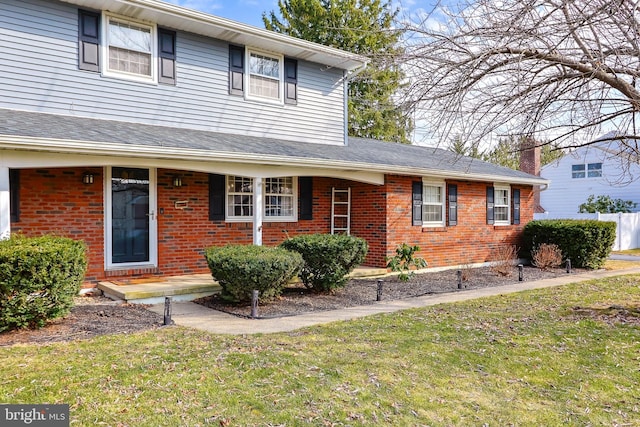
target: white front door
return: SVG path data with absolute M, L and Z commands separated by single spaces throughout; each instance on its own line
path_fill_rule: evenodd
M 121 268 L 143 266 L 157 266 L 157 230 L 156 207 L 156 170 L 146 168 L 108 167 L 106 172 L 105 189 L 106 200 L 105 207 L 105 235 L 106 239 L 105 258 L 107 268 Z

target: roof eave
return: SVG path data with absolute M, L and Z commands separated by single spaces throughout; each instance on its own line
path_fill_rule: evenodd
M 514 177 L 499 175 L 468 173 L 463 173 L 452 171 L 379 164 L 341 160 L 331 160 L 316 158 L 306 158 L 287 156 L 211 151 L 192 149 L 135 145 L 127 145 L 108 143 L 97 144 L 93 142 L 72 140 L 35 138 L 31 137 L 18 137 L 11 135 L 0 135 L 0 149 L 17 149 L 61 153 L 105 156 L 150 158 L 175 160 L 177 158 L 187 161 L 213 161 L 235 163 L 253 163 L 263 165 L 281 165 L 286 164 L 292 167 L 310 167 L 337 170 L 348 170 L 401 175 L 424 176 L 469 181 L 494 182 L 505 182 L 522 185 L 549 185 L 550 181 L 542 178 L 534 177 Z
M 268 50 L 289 56 L 329 66 L 351 71 L 364 67 L 369 62 L 366 57 L 354 54 L 338 49 L 285 35 L 191 9 L 158 0 L 62 0 L 62 1 L 84 7 L 99 10 L 107 10 L 113 13 L 125 15 L 130 17 L 155 23 L 165 26 L 230 42 Z

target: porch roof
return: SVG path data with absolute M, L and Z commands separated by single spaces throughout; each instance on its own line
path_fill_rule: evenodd
M 437 177 L 443 178 L 532 185 L 548 185 L 549 181 L 539 177 L 454 153 L 450 151 L 432 147 L 389 143 L 359 138 L 349 138 L 349 145 L 327 145 L 251 136 L 228 134 L 191 129 L 33 112 L 0 109 L 0 149 L 13 149 L 75 154 L 134 157 L 140 158 L 227 162 L 261 165 L 283 165 L 314 168 L 350 170 L 356 172 L 369 172 Z

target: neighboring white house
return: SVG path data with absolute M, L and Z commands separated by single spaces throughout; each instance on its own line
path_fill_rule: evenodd
M 635 211 L 640 210 L 640 166 L 637 159 L 631 161 L 619 155 L 620 151 L 620 144 L 616 141 L 605 141 L 582 147 L 564 156 L 559 160 L 541 168 L 541 177 L 551 181 L 549 188 L 541 192 L 540 203 L 543 209 L 550 215 L 556 218 L 564 216 L 572 216 L 578 212 L 580 204 L 586 202 L 589 195 L 599 196 L 606 195 L 614 199 L 630 200 L 638 204 Z

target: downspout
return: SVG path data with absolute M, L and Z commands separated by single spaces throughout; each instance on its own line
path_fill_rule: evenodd
M 343 73 L 343 100 L 344 122 L 344 146 L 348 145 L 348 108 L 348 100 L 349 94 L 348 85 L 349 81 L 366 69 L 367 65 L 367 61 L 363 65 L 355 69 L 351 72 L 344 70 Z

